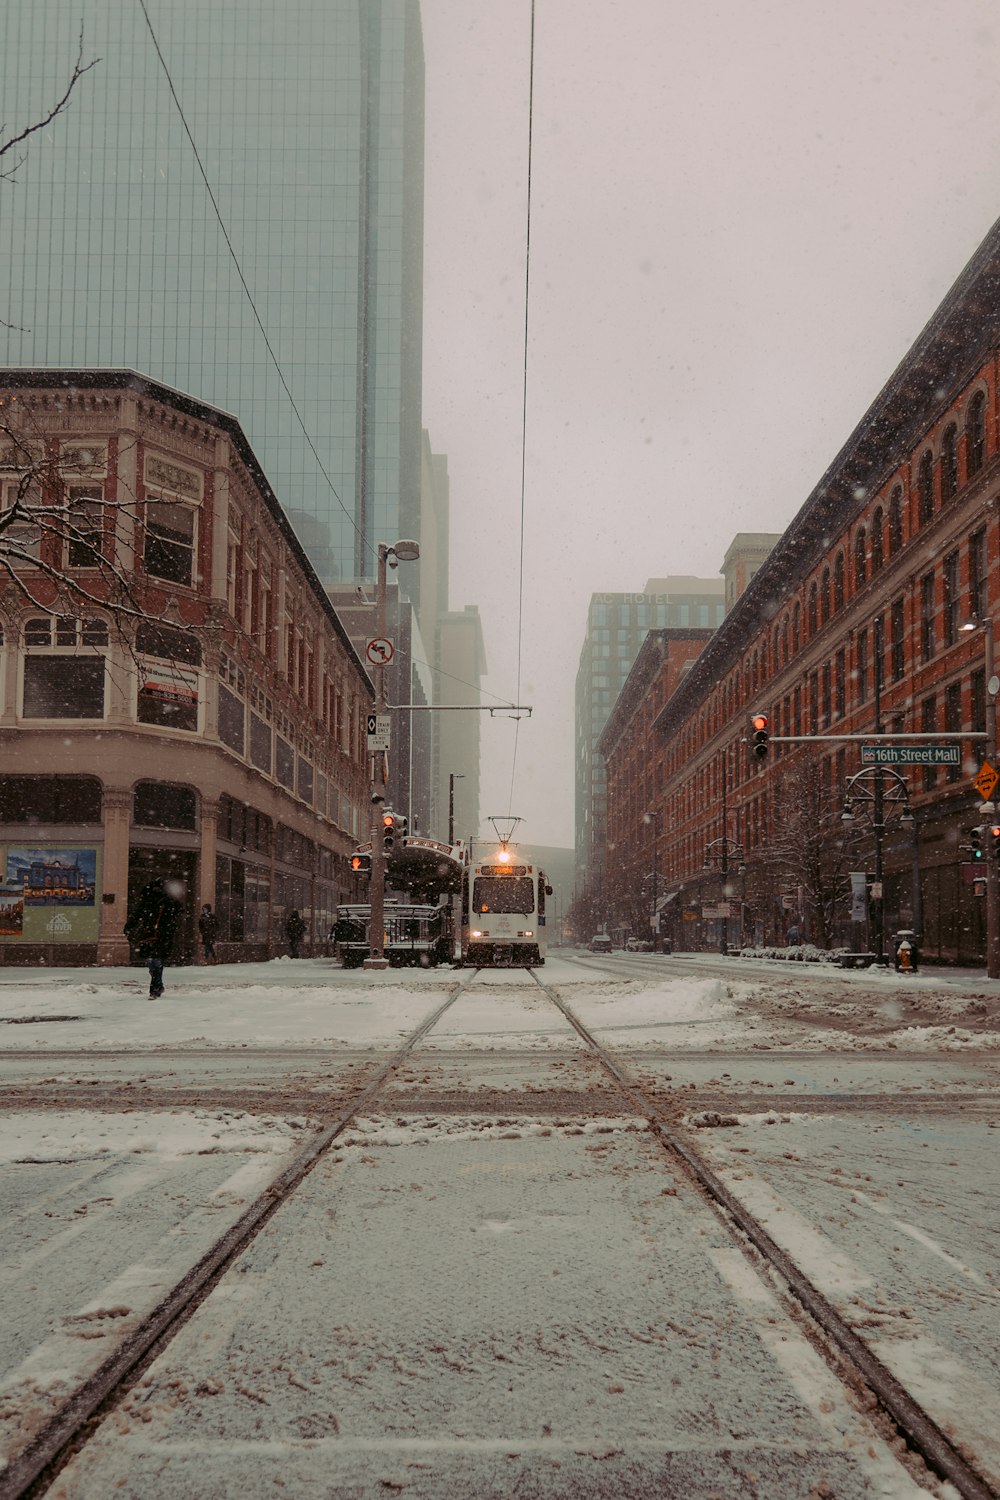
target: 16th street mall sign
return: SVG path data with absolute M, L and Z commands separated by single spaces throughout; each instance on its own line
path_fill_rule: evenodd
M 863 744 L 861 748 L 861 766 L 894 765 L 929 766 L 933 767 L 961 765 L 961 748 L 959 744 L 937 745 L 883 745 Z

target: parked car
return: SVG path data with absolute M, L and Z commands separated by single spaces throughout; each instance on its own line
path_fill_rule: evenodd
M 589 945 L 589 951 L 594 952 L 601 952 L 608 953 L 612 951 L 612 945 L 610 937 L 605 933 L 597 933 L 591 939 Z
M 631 952 L 653 952 L 653 945 L 651 941 L 634 938 L 629 938 L 626 944 L 626 951 Z

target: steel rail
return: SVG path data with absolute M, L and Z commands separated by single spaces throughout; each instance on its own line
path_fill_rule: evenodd
M 857 1334 L 828 1300 L 696 1152 L 662 1117 L 640 1088 L 552 988 L 531 971 L 534 980 L 641 1111 L 662 1143 L 683 1162 L 690 1174 L 760 1252 L 831 1341 L 861 1375 L 904 1438 L 937 1476 L 952 1483 L 964 1500 L 1000 1500 L 1000 1493 L 970 1465 L 937 1423 Z
M 0 1500 L 29 1500 L 44 1493 L 75 1450 L 88 1425 L 100 1422 L 180 1329 L 247 1246 L 329 1150 L 357 1113 L 372 1100 L 392 1073 L 477 976 L 475 971 L 455 985 L 448 997 L 416 1027 L 373 1078 L 330 1124 L 323 1128 L 129 1334 L 122 1344 L 83 1382 L 0 1473 Z

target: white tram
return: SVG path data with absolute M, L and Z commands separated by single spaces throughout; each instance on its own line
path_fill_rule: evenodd
M 545 959 L 546 920 L 545 899 L 553 891 L 541 869 L 522 860 L 503 843 L 488 855 L 468 866 L 463 891 L 461 958 L 465 964 L 478 967 L 518 966 L 531 967 L 543 964 Z

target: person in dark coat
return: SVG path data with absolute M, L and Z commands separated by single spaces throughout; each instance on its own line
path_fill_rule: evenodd
M 203 945 L 204 956 L 206 963 L 213 964 L 217 962 L 214 945 L 217 929 L 217 919 L 212 910 L 211 904 L 205 902 L 198 919 L 198 926 Z
M 299 945 L 306 930 L 306 926 L 304 921 L 297 909 L 292 909 L 285 923 L 285 932 L 288 940 L 291 958 L 297 958 Z
M 158 998 L 163 992 L 163 970 L 165 962 L 172 957 L 174 943 L 182 910 L 183 882 L 176 880 L 166 880 L 156 877 L 145 886 L 128 917 L 125 927 L 125 935 L 149 968 L 150 978 L 149 999 Z

